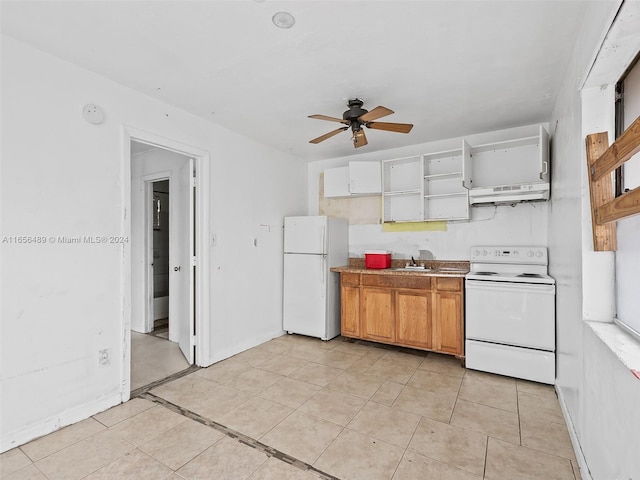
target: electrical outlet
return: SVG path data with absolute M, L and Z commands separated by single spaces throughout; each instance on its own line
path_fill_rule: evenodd
M 106 367 L 110 365 L 110 349 L 103 349 L 98 351 L 98 366 L 101 367 Z

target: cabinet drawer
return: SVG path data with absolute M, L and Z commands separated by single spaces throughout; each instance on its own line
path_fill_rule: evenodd
M 458 278 L 436 277 L 436 290 L 455 291 L 461 291 L 462 287 L 462 278 Z
M 426 277 L 398 275 L 383 275 L 362 275 L 362 285 L 383 287 L 398 288 L 429 289 L 431 289 L 431 277 Z
M 358 286 L 360 283 L 360 274 L 354 273 L 342 273 L 341 276 L 341 283 L 342 285 L 351 286 Z

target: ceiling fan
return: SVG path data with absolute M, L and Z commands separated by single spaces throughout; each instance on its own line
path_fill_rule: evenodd
M 412 124 L 379 122 L 373 122 L 377 119 L 395 113 L 391 110 L 382 106 L 378 106 L 370 111 L 362 108 L 364 102 L 360 99 L 349 99 L 346 105 L 350 108 L 342 114 L 342 119 L 318 114 L 307 116 L 310 118 L 338 122 L 342 123 L 346 125 L 314 139 L 309 142 L 316 144 L 321 142 L 341 132 L 351 128 L 352 132 L 352 140 L 355 148 L 363 146 L 368 143 L 363 127 L 401 133 L 409 133 L 413 126 Z

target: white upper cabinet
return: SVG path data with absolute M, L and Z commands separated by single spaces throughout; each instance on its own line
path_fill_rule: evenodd
M 395 222 L 418 221 L 423 219 L 423 181 L 424 172 L 422 156 L 415 156 L 397 159 L 382 161 L 383 191 L 383 222 Z
M 461 149 L 456 149 L 385 161 L 383 163 L 383 222 L 423 221 L 442 220 L 467 220 L 469 216 L 468 190 L 464 188 L 462 183 L 464 172 Z
M 351 161 L 347 166 L 328 169 L 324 171 L 324 198 L 337 197 L 345 197 L 357 195 L 376 195 L 382 192 L 381 167 L 379 162 Z
M 549 137 L 545 128 L 540 124 L 531 135 L 508 139 L 502 141 L 473 146 L 463 141 L 463 154 L 465 166 L 464 185 L 469 191 L 469 197 L 471 205 L 484 204 L 516 203 L 521 201 L 548 200 L 550 195 L 549 174 L 550 170 L 549 159 Z
M 491 143 L 471 144 L 469 139 L 462 139 L 459 147 L 451 150 L 418 154 L 412 156 L 375 162 L 349 162 L 349 166 L 325 170 L 324 179 L 324 197 L 341 197 L 382 193 L 383 222 L 439 221 L 467 221 L 470 217 L 470 206 L 486 204 L 513 204 L 524 201 L 549 200 L 550 191 L 549 136 L 543 125 L 534 125 L 513 130 L 487 133 L 483 137 L 498 140 Z
M 353 161 L 349 163 L 349 191 L 351 195 L 371 195 L 380 194 L 382 190 L 381 183 L 381 166 L 379 162 Z
M 343 197 L 350 196 L 349 189 L 349 168 L 347 166 L 335 168 L 327 169 L 324 172 L 324 198 L 337 197 Z
M 463 180 L 465 173 L 465 165 L 463 161 L 463 149 L 454 150 L 432 153 L 423 155 L 424 169 L 424 220 L 468 220 L 469 216 L 468 190 L 463 185 Z

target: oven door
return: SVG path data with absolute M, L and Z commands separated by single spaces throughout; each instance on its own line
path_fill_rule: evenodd
M 465 300 L 466 310 L 466 338 L 469 339 L 551 351 L 555 351 L 555 285 L 516 283 L 466 280 L 466 296 Z

